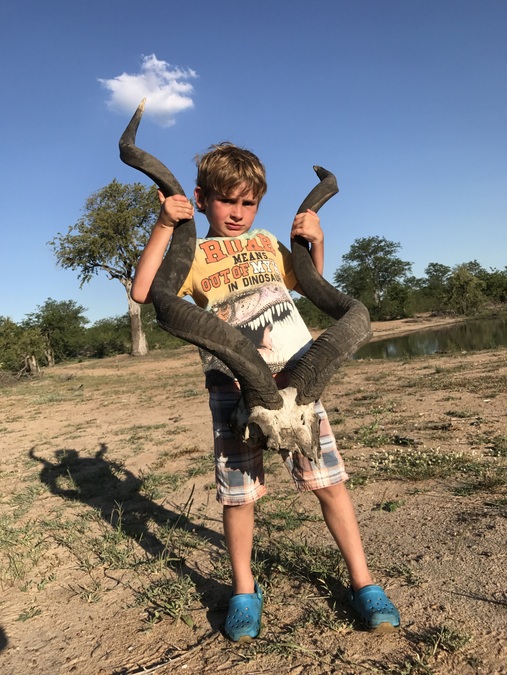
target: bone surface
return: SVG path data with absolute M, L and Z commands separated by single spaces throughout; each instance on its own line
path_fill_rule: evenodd
M 231 428 L 248 443 L 257 444 L 262 443 L 266 449 L 282 452 L 299 452 L 316 462 L 320 459 L 319 429 L 320 422 L 314 408 L 314 403 L 300 405 L 296 401 L 298 391 L 292 387 L 288 387 L 279 391 L 283 401 L 283 407 L 277 410 L 270 410 L 257 406 L 248 411 L 241 400 L 231 420 Z

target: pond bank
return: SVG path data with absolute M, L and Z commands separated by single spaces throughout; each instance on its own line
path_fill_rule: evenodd
M 428 313 L 418 314 L 413 317 L 391 321 L 373 322 L 371 324 L 373 334 L 371 342 L 375 342 L 392 337 L 401 337 L 416 331 L 427 330 L 434 330 L 464 322 L 470 320 L 470 317 L 434 316 Z

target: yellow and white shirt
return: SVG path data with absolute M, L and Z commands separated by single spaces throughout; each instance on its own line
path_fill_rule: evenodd
M 178 295 L 182 297 L 187 295 L 191 296 L 196 304 L 237 328 L 252 341 L 274 374 L 291 365 L 308 349 L 312 341 L 311 335 L 300 315 L 289 292 L 296 284 L 290 251 L 266 230 L 254 229 L 238 237 L 197 238 L 195 255 L 191 269 Z M 233 377 L 227 367 L 215 357 L 201 349 L 201 354 L 207 387 Z

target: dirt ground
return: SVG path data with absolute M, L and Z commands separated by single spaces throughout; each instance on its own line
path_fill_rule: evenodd
M 221 633 L 230 591 L 230 576 L 222 538 L 221 511 L 215 500 L 210 417 L 197 352 L 192 346 L 171 352 L 155 352 L 145 359 L 122 357 L 64 365 L 46 371 L 40 379 L 1 388 L 0 435 L 0 672 L 4 675 L 37 674 L 122 675 L 149 673 L 360 673 L 488 675 L 507 673 L 507 399 L 507 349 L 447 354 L 401 360 L 348 362 L 334 377 L 322 397 L 351 478 L 349 484 L 371 570 L 401 611 L 402 628 L 379 637 L 366 632 L 346 603 L 346 574 L 311 493 L 297 496 L 278 456 L 266 455 L 268 496 L 258 503 L 254 568 L 266 596 L 262 635 L 252 645 L 234 646 Z M 374 325 L 374 339 L 431 327 L 448 321 L 423 318 Z

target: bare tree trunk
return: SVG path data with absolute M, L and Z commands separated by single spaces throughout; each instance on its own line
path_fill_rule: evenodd
M 25 362 L 29 371 L 31 375 L 38 376 L 40 373 L 40 368 L 37 359 L 34 355 L 30 355 L 25 358 Z
M 54 353 L 51 347 L 48 347 L 44 352 L 48 367 L 52 367 L 56 364 L 55 363 Z
M 17 373 L 16 377 L 19 379 L 24 375 L 28 373 L 33 376 L 40 376 L 40 368 L 37 359 L 34 355 L 28 355 L 24 357 L 24 367 Z
M 143 329 L 141 318 L 141 305 L 132 300 L 131 293 L 131 289 L 132 283 L 129 279 L 125 286 L 128 300 L 129 310 L 129 314 L 131 325 L 131 337 L 132 343 L 131 356 L 146 356 L 149 351 L 145 333 Z

